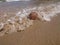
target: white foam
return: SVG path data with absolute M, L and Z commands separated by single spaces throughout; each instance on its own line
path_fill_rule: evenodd
M 41 7 L 41 5 L 36 7 L 29 8 L 23 9 L 22 14 L 20 11 L 16 14 L 18 15 L 20 15 L 21 18 L 29 15 L 29 13 L 34 12 L 32 11 L 36 11 L 39 15 L 38 17 L 43 19 L 41 20 L 51 21 L 51 18 L 55 17 L 53 16 L 58 16 L 55 14 L 60 13 L 60 2 L 55 3 L 57 4 L 51 4 L 44 6 L 43 3 Z M 46 10 L 48 11 L 45 11 Z M 19 14 L 19 13 L 20 13 L 21 14 Z
M 2 29 L 4 25 L 3 23 L 0 23 L 0 29 Z
M 41 5 L 36 7 L 28 8 L 26 8 L 22 10 L 17 12 L 15 16 L 16 17 L 11 17 L 11 19 L 9 19 L 5 22 L 7 23 L 3 23 L 6 24 L 9 26 L 10 25 L 11 27 L 10 26 L 11 30 L 6 29 L 9 31 L 8 32 L 8 33 L 17 32 L 17 30 L 24 30 L 32 25 L 33 25 L 33 20 L 28 19 L 27 17 L 32 11 L 33 13 L 33 11 L 38 13 L 38 17 L 43 21 L 43 20 L 50 21 L 51 21 L 51 18 L 55 17 L 53 16 L 58 16 L 55 14 L 60 13 L 60 1 L 59 3 L 46 5 L 47 6 L 42 5 L 41 7 Z M 2 34 L 0 31 L 1 35 L 5 35 L 3 34 L 7 31 L 3 31 L 3 32 Z M 0 28 L 4 27 L 4 26 L 2 23 Z M 13 24 L 9 24 L 10 23 L 11 23 Z M 17 23 L 17 21 L 18 21 L 18 22 Z
M 56 4 L 51 4 L 44 7 L 43 5 L 41 8 L 41 6 L 38 8 L 39 12 L 40 15 L 38 16 L 42 17 L 42 19 L 47 21 L 51 21 L 51 17 L 52 19 L 55 15 L 56 17 L 59 12 L 60 14 L 60 3 L 59 6 L 56 2 Z M 45 11 L 46 10 L 48 11 Z

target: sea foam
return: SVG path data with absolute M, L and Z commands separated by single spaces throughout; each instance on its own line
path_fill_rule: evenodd
M 51 20 L 53 17 L 57 16 L 58 13 L 60 13 L 60 2 L 54 4 L 50 4 L 45 6 L 42 4 L 43 5 L 35 6 L 35 7 L 29 7 L 29 8 L 25 8 L 17 12 L 16 12 L 16 15 L 14 17 L 12 17 L 9 19 L 5 23 L 2 23 L 0 24 L 0 36 L 4 35 L 4 34 L 7 34 L 10 33 L 10 34 L 14 32 L 18 32 L 22 30 L 24 30 L 32 25 L 33 25 L 34 22 L 34 20 L 31 20 L 27 18 L 31 12 L 36 12 L 38 14 L 38 18 L 41 19 L 41 21 L 44 21 L 45 20 L 46 22 L 51 21 Z M 6 15 L 6 14 L 5 14 Z M 8 15 L 7 15 L 8 16 Z M 40 21 L 40 20 L 39 20 Z M 37 22 L 36 23 L 37 23 Z

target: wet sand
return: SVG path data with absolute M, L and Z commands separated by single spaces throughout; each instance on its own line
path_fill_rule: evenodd
M 32 26 L 27 29 L 25 31 L 17 32 L 18 33 L 6 34 L 6 35 L 4 35 L 4 36 L 0 37 L 0 45 L 60 45 L 60 14 L 52 19 L 50 22 L 45 22 L 44 24 L 43 22 L 40 21 L 37 21 L 33 24 L 33 26 Z M 14 8 L 14 7 L 13 7 Z M 12 9 L 11 10 L 12 10 Z M 14 10 L 14 9 L 13 9 Z M 16 11 L 16 10 L 15 11 Z M 8 12 L 8 11 L 7 11 Z
M 30 27 L 24 31 L 11 34 L 3 35 L 5 36 L 0 37 L 0 45 L 60 45 L 60 15 L 56 17 L 51 20 L 53 21 L 44 23 L 43 22 L 37 21 L 37 24 L 36 21 L 33 25 L 33 26 Z

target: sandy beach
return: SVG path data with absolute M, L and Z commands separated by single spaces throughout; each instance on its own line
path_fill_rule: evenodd
M 60 14 L 56 14 L 59 15 L 53 18 L 52 19 L 50 22 L 43 22 L 36 20 L 33 25 L 23 31 L 10 34 L 6 34 L 6 35 L 0 37 L 0 45 L 60 45 Z
M 34 25 L 30 27 L 24 31 L 18 33 L 8 34 L 1 37 L 0 38 L 0 45 L 60 45 L 60 16 L 56 16 L 58 17 L 53 18 L 51 22 L 48 22 L 44 23 L 37 21 L 37 24 L 35 21 Z

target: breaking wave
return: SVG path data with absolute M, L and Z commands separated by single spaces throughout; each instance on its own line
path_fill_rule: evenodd
M 56 17 L 59 12 L 60 14 L 60 2 L 58 2 L 58 3 L 46 5 L 44 6 L 45 5 L 40 5 L 36 7 L 28 8 L 26 8 L 22 10 L 18 11 L 14 17 L 12 17 L 5 22 L 6 23 L 1 23 L 0 26 L 0 36 L 2 36 L 2 35 L 14 32 L 18 32 L 22 30 L 24 30 L 32 25 L 33 25 L 34 20 L 31 20 L 26 17 L 29 16 L 30 13 L 33 12 L 37 12 L 39 20 L 40 18 L 42 22 L 43 21 L 45 20 L 46 21 L 51 21 L 51 18 L 55 17 L 55 15 Z

